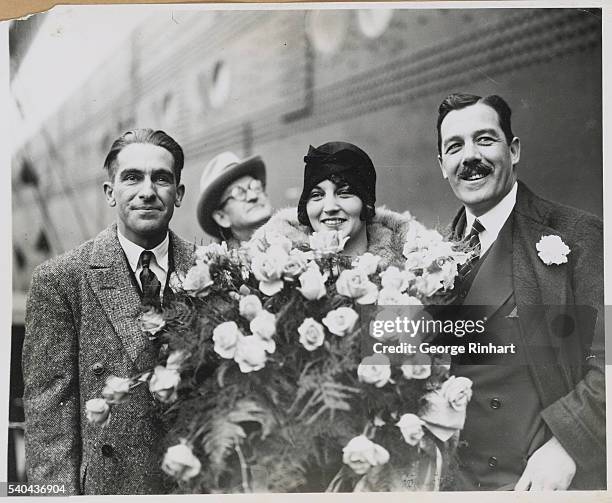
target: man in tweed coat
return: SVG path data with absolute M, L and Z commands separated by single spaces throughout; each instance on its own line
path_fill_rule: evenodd
M 174 207 L 180 206 L 185 190 L 179 179 L 184 160 L 182 148 L 162 130 L 138 129 L 124 134 L 114 142 L 105 162 L 108 177 L 104 189 L 108 204 L 117 209 L 117 221 L 93 239 L 70 251 L 39 266 L 34 272 L 26 312 L 26 333 L 23 354 L 27 470 L 29 484 L 60 484 L 68 494 L 134 494 L 166 492 L 172 482 L 159 470 L 164 449 L 160 441 L 163 431 L 157 407 L 145 386 L 138 386 L 128 402 L 114 407 L 108 424 L 104 427 L 88 424 L 85 415 L 85 403 L 92 398 L 99 398 L 108 376 L 129 377 L 153 367 L 156 357 L 154 345 L 139 327 L 143 277 L 142 254 L 150 258 L 148 266 L 157 279 L 156 300 L 166 303 L 173 292 L 167 287 L 171 271 L 185 271 L 191 266 L 194 247 L 168 230 Z
M 520 156 L 520 141 L 511 131 L 511 109 L 501 97 L 457 94 L 448 96 L 440 105 L 437 125 L 439 160 L 443 175 L 463 205 L 452 224 L 453 237 L 469 239 L 479 252 L 479 257 L 458 287 L 458 294 L 466 311 L 472 306 L 483 306 L 487 321 L 486 338 L 479 338 L 478 343 L 517 344 L 519 351 L 500 365 L 458 365 L 453 369 L 455 374 L 469 377 L 473 382 L 473 395 L 469 405 L 459 450 L 460 476 L 455 488 L 467 490 L 487 489 L 530 490 L 603 489 L 606 483 L 605 456 L 605 384 L 603 350 L 603 233 L 601 220 L 591 214 L 539 198 L 517 179 L 517 166 Z

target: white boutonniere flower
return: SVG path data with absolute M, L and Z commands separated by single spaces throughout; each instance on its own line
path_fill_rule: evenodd
M 559 236 L 553 235 L 548 235 L 542 237 L 536 245 L 536 250 L 537 248 L 539 258 L 547 265 L 559 265 L 568 262 L 567 257 L 571 250 L 563 241 Z

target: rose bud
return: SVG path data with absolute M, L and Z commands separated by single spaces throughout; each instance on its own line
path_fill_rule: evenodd
M 183 443 L 168 448 L 162 463 L 162 470 L 169 475 L 175 478 L 183 481 L 187 481 L 199 474 L 201 469 L 201 462 L 193 453 L 189 446 Z
M 122 378 L 115 376 L 109 376 L 106 380 L 105 386 L 101 394 L 109 405 L 117 405 L 123 403 L 129 399 L 130 389 L 131 391 L 132 380 L 128 378 Z
M 180 373 L 173 369 L 168 369 L 162 366 L 158 366 L 154 368 L 154 373 L 149 383 L 149 390 L 161 403 L 170 403 L 176 400 L 177 396 L 176 388 L 180 382 Z
M 89 423 L 99 425 L 103 427 L 107 424 L 110 419 L 111 411 L 110 407 L 104 398 L 89 399 L 85 404 L 86 412 L 86 417 Z

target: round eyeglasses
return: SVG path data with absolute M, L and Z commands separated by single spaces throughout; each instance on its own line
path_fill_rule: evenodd
M 246 188 L 242 186 L 238 185 L 232 189 L 229 196 L 222 200 L 219 206 L 222 207 L 231 199 L 239 201 L 243 201 L 247 200 L 247 192 L 250 191 L 258 195 L 262 193 L 264 189 L 263 183 L 259 180 L 253 179 Z

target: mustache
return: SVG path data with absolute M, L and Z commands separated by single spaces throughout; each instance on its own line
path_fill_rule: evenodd
M 477 161 L 470 161 L 465 163 L 462 167 L 458 174 L 459 178 L 466 179 L 475 175 L 488 175 L 492 172 L 492 168 L 486 165 L 480 161 L 476 160 Z

